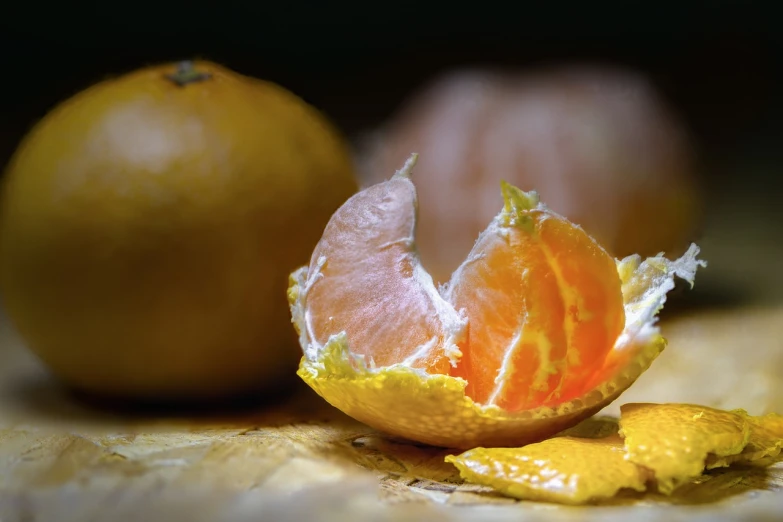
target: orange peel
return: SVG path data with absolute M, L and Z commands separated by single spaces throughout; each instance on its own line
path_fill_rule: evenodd
M 704 406 L 685 404 L 625 404 L 621 407 L 620 434 L 624 437 L 628 460 L 654 472 L 659 492 L 670 494 L 681 484 L 699 475 L 705 470 L 728 466 L 732 464 L 755 464 L 766 465 L 780 453 L 783 442 L 783 434 L 776 433 L 773 424 L 777 416 L 753 417 L 743 410 L 724 411 Z
M 637 255 L 616 261 L 625 317 L 624 328 L 605 357 L 599 371 L 586 379 L 580 396 L 518 411 L 507 411 L 494 404 L 477 403 L 466 392 L 467 380 L 428 368 L 416 367 L 409 359 L 379 362 L 357 348 L 358 344 L 374 339 L 373 327 L 405 339 L 418 335 L 416 330 L 395 331 L 406 313 L 394 286 L 398 274 L 370 274 L 373 256 L 385 255 L 394 248 L 399 254 L 399 271 L 407 271 L 406 285 L 416 283 L 414 290 L 430 299 L 427 309 L 410 311 L 433 323 L 437 336 L 433 342 L 453 367 L 462 355 L 458 343 L 467 335 L 468 320 L 445 299 L 418 262 L 415 251 L 415 188 L 409 177 L 416 155 L 388 181 L 368 188 L 353 196 L 335 213 L 309 264 L 291 273 L 288 296 L 292 317 L 304 354 L 297 374 L 329 403 L 355 419 L 393 435 L 426 444 L 464 449 L 479 446 L 518 446 L 543 439 L 576 424 L 611 403 L 645 371 L 667 344 L 656 324 L 656 316 L 678 276 L 692 285 L 697 268 L 706 264 L 696 258 L 700 250 L 694 243 L 680 259 L 670 260 L 661 255 L 643 260 Z M 538 211 L 561 220 L 532 194 L 507 185 L 503 187 L 504 210 L 519 208 L 519 212 Z M 342 320 L 356 306 L 372 306 L 372 324 L 351 338 L 336 319 Z M 316 298 L 318 285 L 331 277 L 334 291 L 344 293 L 331 308 Z M 325 315 L 319 324 L 334 325 L 324 341 L 313 331 L 313 309 Z M 363 252 L 368 229 L 385 241 L 380 249 Z M 420 349 L 415 346 L 391 347 L 389 352 L 410 353 Z M 358 286 L 366 291 L 366 303 L 347 289 Z M 390 295 L 377 297 L 378 289 L 390 289 Z M 522 214 L 512 226 L 526 226 Z M 359 283 L 344 274 L 358 274 Z M 367 267 L 368 272 L 357 271 L 356 267 Z
M 553 438 L 520 448 L 476 448 L 459 455 L 446 457 L 446 461 L 455 465 L 465 481 L 489 486 L 506 495 L 521 499 L 573 504 L 583 504 L 598 499 L 611 498 L 621 490 L 646 491 L 650 473 L 625 459 L 623 440 L 616 434 L 604 438 L 596 439 L 565 436 Z
M 681 485 L 699 477 L 706 470 L 733 465 L 767 466 L 779 459 L 783 442 L 780 416 L 772 414 L 760 417 L 749 416 L 744 410 L 723 411 L 703 406 L 684 404 L 658 404 L 641 403 L 622 405 L 619 424 L 591 419 L 547 440 L 518 448 L 476 448 L 457 455 L 448 455 L 445 460 L 457 467 L 462 478 L 469 482 L 490 487 L 506 495 L 520 499 L 546 501 L 567 504 L 583 504 L 612 498 L 624 489 L 642 492 L 654 487 L 661 493 L 670 495 Z

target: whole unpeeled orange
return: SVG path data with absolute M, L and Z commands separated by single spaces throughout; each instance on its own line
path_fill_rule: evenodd
M 280 86 L 241 75 L 213 63 L 202 61 L 148 67 L 92 86 L 56 107 L 34 127 L 18 148 L 5 173 L 0 220 L 0 279 L 5 309 L 26 343 L 60 379 L 81 390 L 121 396 L 188 398 L 234 394 L 265 386 L 297 366 L 296 336 L 291 331 L 285 294 L 287 273 L 307 259 L 331 214 L 356 190 L 349 152 L 341 137 L 319 112 Z
M 703 202 L 694 150 L 686 128 L 644 75 L 620 69 L 592 66 L 564 66 L 536 72 L 512 72 L 486 69 L 458 70 L 441 76 L 410 98 L 371 138 L 360 156 L 366 186 L 386 179 L 414 151 L 421 154 L 417 178 L 421 201 L 419 238 L 422 260 L 436 280 L 443 283 L 469 252 L 475 239 L 502 204 L 497 188 L 501 178 L 524 190 L 537 190 L 554 211 L 579 224 L 616 258 L 637 253 L 648 257 L 664 251 L 668 256 L 679 256 L 696 237 L 700 227 Z

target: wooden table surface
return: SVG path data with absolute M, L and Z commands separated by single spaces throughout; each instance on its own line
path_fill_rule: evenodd
M 436 515 L 447 520 L 650 520 L 662 515 L 671 520 L 734 520 L 738 516 L 764 515 L 779 521 L 783 515 L 783 462 L 765 471 L 740 469 L 718 471 L 669 498 L 652 495 L 625 498 L 606 505 L 579 509 L 510 500 L 478 487 L 461 484 L 452 466 L 442 463 L 446 451 L 398 443 L 339 413 L 302 387 L 277 405 L 235 417 L 190 419 L 121 417 L 85 407 L 60 390 L 19 343 L 4 320 L 0 337 L 3 346 L 0 369 L 0 521 L 34 520 L 81 521 L 92 520 L 354 520 L 429 519 Z M 615 415 L 619 404 L 632 401 L 691 402 L 728 408 L 743 407 L 756 414 L 783 409 L 783 306 L 690 312 L 663 323 L 671 344 L 642 379 L 606 411 Z

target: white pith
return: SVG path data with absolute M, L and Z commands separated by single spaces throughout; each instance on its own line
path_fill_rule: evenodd
M 458 361 L 462 354 L 457 345 L 464 337 L 468 321 L 464 314 L 459 312 L 447 301 L 441 295 L 436 287 L 430 274 L 418 262 L 414 267 L 414 277 L 425 291 L 433 304 L 445 334 L 443 350 L 453 368 L 457 366 Z
M 310 343 L 304 348 L 305 354 L 310 359 L 315 358 L 322 348 L 317 340 L 313 330 L 310 311 L 308 307 L 304 305 L 303 309 L 304 311 L 303 315 L 305 330 Z M 308 272 L 304 287 L 300 289 L 302 301 L 306 300 L 306 296 L 314 284 L 324 276 L 321 270 L 327 261 L 326 256 L 321 256 L 317 259 L 315 270 L 310 273 Z
M 512 368 L 511 367 L 512 361 L 516 346 L 523 340 L 527 315 L 525 313 L 521 322 L 504 353 L 504 358 L 495 380 L 495 386 L 487 402 L 488 405 L 495 405 L 499 396 L 508 380 L 507 377 Z

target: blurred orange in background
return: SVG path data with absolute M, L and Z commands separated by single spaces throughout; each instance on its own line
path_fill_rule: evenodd
M 420 194 L 419 244 L 423 262 L 439 281 L 445 281 L 469 250 L 500 204 L 500 180 L 505 180 L 525 190 L 536 190 L 552 209 L 582 226 L 617 258 L 637 253 L 648 257 L 664 251 L 670 257 L 679 255 L 696 236 L 702 217 L 703 201 L 691 139 L 679 117 L 667 105 L 643 74 L 610 66 L 572 65 L 538 70 L 489 69 L 485 68 L 459 69 L 443 75 L 413 94 L 401 108 L 371 136 L 364 138 L 359 155 L 365 185 L 388 178 L 412 151 L 421 154 L 415 177 Z

